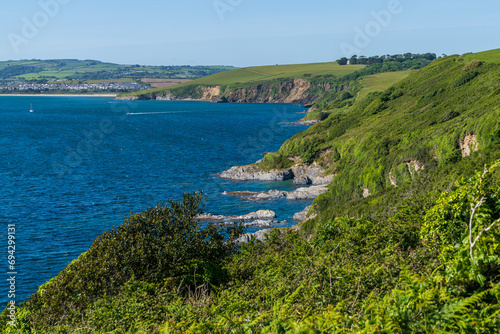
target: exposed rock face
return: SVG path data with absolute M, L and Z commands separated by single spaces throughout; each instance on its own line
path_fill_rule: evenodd
M 311 126 L 321 122 L 322 121 L 316 120 L 306 120 L 302 119 L 297 121 L 291 122 L 283 122 L 278 124 L 280 124 L 286 126 Z
M 366 198 L 370 196 L 371 196 L 371 192 L 370 192 L 369 188 L 364 188 L 363 193 L 363 197 Z
M 254 233 L 249 233 L 243 234 L 240 238 L 235 241 L 238 243 L 247 243 L 251 241 L 254 236 L 257 240 L 263 241 L 266 237 L 273 229 L 267 229 L 265 230 L 261 230 Z
M 203 95 L 204 96 L 200 99 L 202 100 L 207 101 L 213 101 L 214 99 L 218 99 L 219 96 L 221 92 L 221 88 L 220 86 L 217 86 L 213 87 L 202 87 Z
M 328 188 L 327 186 L 313 186 L 300 188 L 290 192 L 277 190 L 271 190 L 267 192 L 238 191 L 230 192 L 224 192 L 224 194 L 229 195 L 245 197 L 250 200 L 255 201 L 271 200 L 272 199 L 286 198 L 288 200 L 312 200 L 324 193 L 327 192 Z
M 298 78 L 300 79 L 294 79 L 293 82 L 293 87 L 290 92 L 290 95 L 285 99 L 284 103 L 294 103 L 294 102 L 302 99 L 304 95 L 304 94 L 311 86 L 311 85 L 307 80 Z
M 294 184 L 299 185 L 327 185 L 332 181 L 335 175 L 324 175 L 325 169 L 314 163 L 312 165 L 308 165 L 300 163 L 288 169 L 280 170 L 263 171 L 258 165 L 235 166 L 221 173 L 220 177 L 233 180 L 246 181 L 250 180 L 271 181 L 282 181 L 292 179 L 294 179 Z
M 389 180 L 391 184 L 392 185 L 396 187 L 397 187 L 397 181 L 393 174 L 391 173 L 389 173 Z
M 462 157 L 466 157 L 471 155 L 472 152 L 474 152 L 478 151 L 478 147 L 477 136 L 473 134 L 467 134 L 464 138 L 464 139 L 459 142 L 462 154 Z
M 235 221 L 250 220 L 254 220 L 273 219 L 277 217 L 274 211 L 268 210 L 258 210 L 260 211 L 250 213 L 245 215 L 236 216 L 232 216 L 214 215 L 209 213 L 205 214 L 200 214 L 195 217 L 196 220 L 205 221 Z
M 255 165 L 249 165 L 245 166 L 235 166 L 226 171 L 224 171 L 219 177 L 233 180 L 246 181 L 250 180 L 273 181 L 282 181 L 292 179 L 294 175 L 292 169 L 282 170 L 278 170 L 264 171 L 259 167 Z
M 419 173 L 421 171 L 425 169 L 425 165 L 421 162 L 417 160 L 410 160 L 405 162 L 411 175 L 415 174 L 413 173 L 415 172 Z
M 307 216 L 308 213 L 311 208 L 311 206 L 308 206 L 302 211 L 294 214 L 293 219 L 294 220 L 300 222 L 306 220 Z
M 198 100 L 214 102 L 251 103 L 281 103 L 308 104 L 313 102 L 318 98 L 318 93 L 307 92 L 311 85 L 307 80 L 300 78 L 278 83 L 261 84 L 247 88 L 235 89 L 227 88 L 223 91 L 221 85 L 211 86 L 200 86 L 203 95 Z M 193 99 L 185 96 L 181 97 L 174 96 L 170 90 L 158 93 L 146 94 L 137 97 L 133 97 L 134 100 L 180 100 Z M 331 85 L 318 85 L 319 88 L 326 91 L 330 89 Z M 116 98 L 120 100 L 129 98 L 127 96 Z

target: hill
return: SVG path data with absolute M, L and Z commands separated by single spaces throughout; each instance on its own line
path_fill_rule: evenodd
M 363 77 L 378 73 L 400 71 L 411 69 L 417 69 L 427 65 L 431 60 L 427 58 L 436 56 L 432 54 L 426 54 L 424 58 L 421 54 L 405 58 L 399 55 L 389 57 L 377 58 L 378 63 L 367 65 L 339 65 L 339 63 L 322 63 L 266 66 L 243 68 L 217 74 L 163 89 L 150 89 L 121 95 L 118 99 L 155 100 L 175 100 L 192 99 L 215 102 L 285 103 L 311 104 L 323 98 L 327 101 L 333 101 L 346 91 L 353 95 L 357 93 L 362 87 L 360 83 Z M 403 76 L 385 76 L 386 86 L 390 80 L 399 80 Z M 326 105 L 322 104 L 316 109 L 328 109 Z M 376 87 L 375 81 L 371 86 Z
M 343 101 L 321 101 L 331 112 L 324 121 L 289 139 L 278 152 L 267 154 L 262 162 L 251 166 L 260 173 L 289 170 L 293 166 L 321 168 L 334 176 L 327 193 L 315 199 L 308 218 L 298 229 L 273 230 L 264 242 L 254 240 L 240 246 L 232 242 L 243 232 L 238 228 L 229 230 L 229 242 L 225 242 L 222 227 L 210 226 L 204 233 L 193 219 L 200 209 L 201 195 L 186 194 L 183 201 L 162 206 L 131 216 L 118 228 L 106 233 L 95 241 L 91 248 L 50 281 L 43 285 L 27 304 L 15 309 L 19 331 L 58 332 L 238 333 L 254 332 L 259 333 L 496 333 L 500 327 L 500 144 L 500 64 L 493 60 L 496 50 L 478 55 L 452 56 L 436 60 L 383 91 L 368 93 L 365 98 L 346 97 Z M 18 332 L 6 327 L 9 313 L 7 308 L 0 316 L 0 323 L 8 334 Z M 341 109 L 334 105 L 349 100 Z
M 130 78 L 128 79 L 152 78 L 194 79 L 220 72 L 229 70 L 235 68 L 228 66 L 152 66 L 130 65 L 122 65 L 91 60 L 62 59 L 46 60 L 34 60 L 8 61 L 0 61 L 0 79 L 47 80 L 104 80 Z

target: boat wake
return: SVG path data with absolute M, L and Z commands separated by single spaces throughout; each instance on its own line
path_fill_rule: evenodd
M 181 111 L 169 111 L 167 112 L 152 112 L 136 113 L 127 113 L 127 115 L 144 115 L 161 114 L 169 114 L 179 112 Z

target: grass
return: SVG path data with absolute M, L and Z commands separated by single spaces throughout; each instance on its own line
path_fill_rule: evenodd
M 383 91 L 387 89 L 393 85 L 401 81 L 415 71 L 400 71 L 398 72 L 393 72 L 381 73 L 368 76 L 363 79 L 362 83 L 364 87 L 362 89 L 358 94 L 358 98 L 361 99 L 365 98 L 369 93 Z
M 354 72 L 365 67 L 364 65 L 341 66 L 336 63 L 310 63 L 308 64 L 278 65 L 253 67 L 243 68 L 219 73 L 194 80 L 190 82 L 177 85 L 166 88 L 158 89 L 151 89 L 130 94 L 131 95 L 139 95 L 155 93 L 159 93 L 185 86 L 192 85 L 210 86 L 217 85 L 229 85 L 259 83 L 267 81 L 284 79 L 285 78 L 302 78 L 306 79 L 317 76 L 327 76 L 332 75 L 336 77 L 340 77 Z
M 489 63 L 493 63 L 500 64 L 500 49 L 494 49 L 496 50 L 491 50 L 478 53 L 471 54 L 467 54 L 463 56 L 463 59 L 467 62 L 471 61 L 475 59 L 485 62 Z
M 27 66 L 38 68 L 31 73 L 24 73 L 11 77 L 28 80 L 37 79 L 41 79 L 44 77 L 50 77 L 58 79 L 70 79 L 83 74 L 95 73 L 97 77 L 85 77 L 84 79 L 91 80 L 116 78 L 117 79 L 135 77 L 141 77 L 142 73 L 146 77 L 153 76 L 163 78 L 198 78 L 211 73 L 215 73 L 221 71 L 226 71 L 235 68 L 230 66 L 153 66 L 123 65 L 103 62 L 92 60 L 59 59 L 55 60 L 31 60 L 9 61 L 0 61 L 0 71 L 7 69 L 14 66 L 18 67 Z

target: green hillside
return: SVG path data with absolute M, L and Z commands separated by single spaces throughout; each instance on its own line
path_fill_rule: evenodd
M 399 82 L 404 79 L 414 71 L 406 70 L 408 71 L 389 72 L 376 74 L 368 76 L 362 79 L 362 84 L 363 88 L 358 92 L 357 98 L 362 99 L 366 97 L 370 93 L 383 91 L 387 89 L 391 86 Z
M 241 227 L 228 230 L 212 225 L 203 230 L 193 218 L 199 211 L 202 198 L 199 194 L 186 194 L 182 202 L 171 202 L 129 217 L 122 225 L 98 238 L 89 249 L 57 276 L 41 286 L 27 303 L 16 309 L 17 330 L 7 327 L 9 310 L 0 314 L 0 326 L 4 333 L 281 333 L 497 333 L 500 326 L 500 84 L 500 67 L 495 50 L 477 55 L 452 56 L 436 60 L 383 91 L 368 93 L 365 98 L 346 97 L 341 101 L 321 101 L 331 112 L 327 119 L 286 141 L 278 152 L 266 155 L 260 166 L 264 169 L 290 166 L 296 161 L 321 164 L 335 175 L 327 193 L 316 199 L 311 210 L 314 214 L 297 229 L 273 230 L 264 242 L 255 240 L 241 246 L 231 242 L 242 233 Z M 366 86 L 382 88 L 389 80 L 364 76 Z M 341 108 L 333 107 L 344 101 L 349 101 Z
M 194 79 L 220 72 L 235 69 L 230 66 L 152 66 L 130 65 L 122 65 L 91 60 L 61 59 L 54 60 L 32 60 L 10 61 L 0 61 L 0 79 L 23 79 L 27 80 L 38 79 L 47 79 L 54 80 L 58 79 L 77 80 L 91 80 L 112 79 L 135 78 L 183 78 Z

